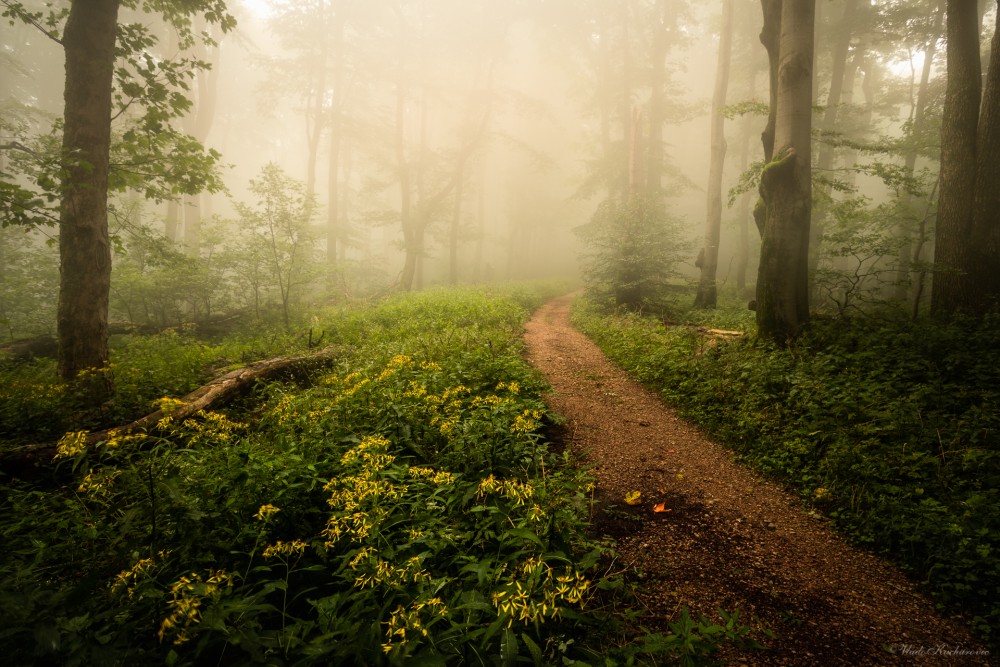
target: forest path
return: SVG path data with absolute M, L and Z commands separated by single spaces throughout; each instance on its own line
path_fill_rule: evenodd
M 593 463 L 601 510 L 595 518 L 598 530 L 617 538 L 620 560 L 645 573 L 637 600 L 644 606 L 643 625 L 663 630 L 666 621 L 675 619 L 683 602 L 693 613 L 717 619 L 716 607 L 731 611 L 739 606 L 745 624 L 755 618 L 776 634 L 766 650 L 728 651 L 723 659 L 733 665 L 965 665 L 994 664 L 983 646 L 963 627 L 941 617 L 899 570 L 870 554 L 853 548 L 824 523 L 803 510 L 799 499 L 734 462 L 732 453 L 711 441 L 609 361 L 596 345 L 570 325 L 569 311 L 574 295 L 565 295 L 542 306 L 525 327 L 529 362 L 542 372 L 553 388 L 546 401 L 552 410 L 566 419 L 566 443 Z M 642 491 L 641 503 L 633 507 L 623 503 L 626 492 Z M 653 513 L 654 504 L 662 502 L 669 511 Z

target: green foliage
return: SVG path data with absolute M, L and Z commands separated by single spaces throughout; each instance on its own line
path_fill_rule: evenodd
M 3 329 L 4 338 L 12 339 L 49 333 L 54 325 L 56 304 L 53 295 L 57 293 L 58 277 L 58 253 L 39 236 L 22 227 L 0 227 L 0 325 Z
M 995 643 L 994 629 L 1000 625 L 1000 432 L 1000 361 L 994 344 L 1000 334 L 1000 317 L 946 324 L 888 319 L 817 321 L 795 347 L 784 351 L 737 341 L 709 345 L 697 334 L 638 317 L 612 318 L 582 306 L 575 313 L 576 320 L 619 364 L 662 391 L 665 398 L 732 448 L 755 467 L 797 489 L 806 503 L 824 514 L 857 543 L 890 555 L 921 581 L 946 609 L 967 614 L 976 630 Z
M 670 288 L 670 280 L 677 275 L 675 266 L 685 254 L 687 247 L 676 221 L 667 216 L 664 208 L 637 194 L 624 203 L 608 200 L 601 204 L 590 223 L 577 229 L 588 250 L 584 258 L 584 271 L 589 294 L 603 304 L 621 306 L 635 310 L 648 307 L 661 308 L 665 305 Z
M 142 12 L 159 14 L 171 25 L 181 53 L 165 57 L 154 56 L 159 39 L 147 21 L 119 22 L 117 29 L 113 120 L 120 120 L 112 141 L 109 188 L 113 191 L 135 190 L 156 201 L 204 191 L 219 192 L 223 187 L 216 168 L 221 155 L 171 127 L 171 123 L 183 116 L 192 107 L 187 95 L 196 72 L 209 68 L 209 64 L 186 52 L 198 43 L 215 44 L 211 36 L 193 26 L 192 16 L 199 16 L 225 33 L 236 26 L 223 0 L 198 0 L 180 3 L 161 0 L 128 0 L 122 6 Z M 49 132 L 34 134 L 32 125 L 23 121 L 24 112 L 0 121 L 4 133 L 18 138 L 7 147 L 14 148 L 11 164 L 0 172 L 0 219 L 3 225 L 35 226 L 55 224 L 59 218 L 57 205 L 61 195 L 61 121 L 52 122 Z M 23 24 L 34 27 L 54 41 L 59 43 L 69 8 L 51 6 L 42 11 L 33 11 L 22 2 L 5 1 L 0 15 L 12 25 Z
M 539 294 L 441 291 L 398 296 L 376 308 L 324 314 L 315 321 L 334 333 L 341 354 L 339 367 L 305 389 L 290 384 L 260 387 L 261 404 L 244 414 L 201 413 L 183 421 L 167 416 L 151 434 L 110 435 L 106 441 L 87 449 L 75 428 L 60 441 L 62 487 L 42 489 L 23 483 L 6 483 L 0 523 L 5 549 L 0 565 L 0 648 L 14 664 L 520 664 L 644 664 L 668 658 L 705 665 L 722 641 L 745 643 L 746 628 L 723 614 L 723 626 L 682 615 L 668 635 L 650 635 L 635 650 L 605 645 L 616 633 L 610 611 L 625 602 L 623 584 L 604 575 L 606 547 L 586 535 L 592 479 L 566 454 L 552 452 L 539 431 L 549 418 L 540 397 L 544 385 L 521 357 L 520 328 Z M 184 390 L 163 383 L 171 374 L 190 375 L 207 353 L 179 335 L 135 340 L 129 357 L 164 395 Z M 178 400 L 163 397 L 155 402 L 169 415 Z
M 255 206 L 239 203 L 234 204 L 240 218 L 239 223 L 245 233 L 237 243 L 230 247 L 227 258 L 244 293 L 252 295 L 254 309 L 259 318 L 261 305 L 269 291 L 277 294 L 285 327 L 289 327 L 293 308 L 305 288 L 321 274 L 317 244 L 320 234 L 310 221 L 317 205 L 306 193 L 304 185 L 290 178 L 273 162 L 263 167 L 259 178 L 250 181 L 250 190 L 257 199 Z

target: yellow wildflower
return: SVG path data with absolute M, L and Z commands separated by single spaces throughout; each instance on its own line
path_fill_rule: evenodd
M 281 510 L 281 509 L 270 504 L 266 504 L 261 506 L 255 516 L 256 519 L 260 521 L 265 521 Z
M 304 541 L 299 540 L 295 540 L 288 542 L 284 542 L 279 540 L 273 545 L 268 546 L 263 553 L 263 558 L 269 558 L 277 556 L 289 556 L 302 554 L 308 546 Z
M 87 445 L 86 441 L 88 432 L 86 431 L 67 432 L 58 442 L 57 447 L 57 451 L 54 458 L 66 458 L 75 456 L 85 450 Z

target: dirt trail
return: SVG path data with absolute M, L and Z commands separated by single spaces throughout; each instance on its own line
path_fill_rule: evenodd
M 598 528 L 618 539 L 620 559 L 646 573 L 639 601 L 645 608 L 644 625 L 662 628 L 683 602 L 694 612 L 714 617 L 716 608 L 741 608 L 741 620 L 755 618 L 775 633 L 766 650 L 731 653 L 724 657 L 733 665 L 965 665 L 996 664 L 966 629 L 940 616 L 897 569 L 868 553 L 851 548 L 822 521 L 804 512 L 798 499 L 734 462 L 732 454 L 710 440 L 660 402 L 658 397 L 611 364 L 591 341 L 569 325 L 569 310 L 572 294 L 546 303 L 525 327 L 529 361 L 542 371 L 554 390 L 547 399 L 550 409 L 566 418 L 568 443 L 595 464 L 599 497 L 607 510 L 598 519 Z M 642 503 L 631 508 L 623 502 L 626 492 L 642 491 Z M 662 502 L 669 511 L 653 513 L 654 504 Z

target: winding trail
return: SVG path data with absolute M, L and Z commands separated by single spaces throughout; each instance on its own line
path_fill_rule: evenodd
M 595 518 L 598 529 L 616 538 L 622 563 L 643 571 L 638 602 L 644 606 L 643 625 L 661 630 L 685 603 L 692 612 L 717 618 L 716 608 L 741 610 L 741 622 L 760 623 L 776 634 L 765 650 L 728 651 L 722 658 L 732 665 L 997 665 L 995 658 L 959 624 L 941 617 L 900 571 L 874 555 L 849 547 L 823 520 L 803 510 L 799 499 L 734 462 L 732 453 L 711 441 L 609 361 L 592 342 L 570 325 L 569 310 L 574 294 L 545 303 L 526 326 L 528 358 L 553 387 L 547 401 L 552 410 L 566 419 L 566 440 L 594 465 L 601 510 Z M 626 492 L 642 491 L 642 502 L 634 507 L 623 503 Z M 652 511 L 659 502 L 669 511 Z

